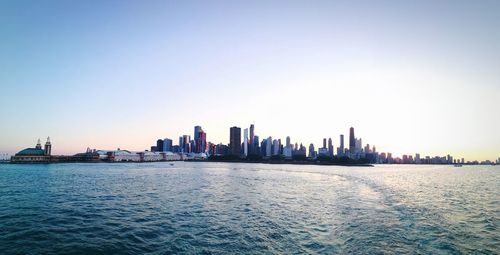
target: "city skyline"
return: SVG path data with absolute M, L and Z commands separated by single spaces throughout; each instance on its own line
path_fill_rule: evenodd
M 332 137 L 337 148 L 339 133 L 344 135 L 346 148 L 350 138 L 344 127 L 352 126 L 381 151 L 391 151 L 396 155 L 423 153 L 434 155 L 452 154 L 468 159 L 487 160 L 498 158 L 500 151 L 500 85 L 500 35 L 495 32 L 500 25 L 499 1 L 464 2 L 446 1 L 421 1 L 417 3 L 387 2 L 339 2 L 335 1 L 299 2 L 233 2 L 225 1 L 203 2 L 115 2 L 13 1 L 0 3 L 0 31 L 5 39 L 0 46 L 0 119 L 0 153 L 12 154 L 33 143 L 33 139 L 51 136 L 56 144 L 54 154 L 73 154 L 90 147 L 115 149 L 119 147 L 138 151 L 148 147 L 159 137 L 169 136 L 176 144 L 178 134 L 190 133 L 194 123 L 199 123 L 208 134 L 207 140 L 229 143 L 226 126 L 248 127 L 253 122 L 258 128 L 258 133 L 301 141 L 307 148 L 311 142 L 319 146 L 325 137 Z
M 87 147 L 86 154 L 99 152 L 102 156 L 110 152 L 119 153 L 126 152 L 125 158 L 139 160 L 154 161 L 167 157 L 178 157 L 172 160 L 178 160 L 187 157 L 202 159 L 212 156 L 230 156 L 245 159 L 256 160 L 264 158 L 271 159 L 276 156 L 286 159 L 302 160 L 306 158 L 313 160 L 324 158 L 332 160 L 338 160 L 342 158 L 349 158 L 353 160 L 364 160 L 368 163 L 383 164 L 476 164 L 500 164 L 500 157 L 492 159 L 480 160 L 455 156 L 446 153 L 435 155 L 417 152 L 413 153 L 395 154 L 390 151 L 379 151 L 374 144 L 363 143 L 361 137 L 356 137 L 354 127 L 349 127 L 349 136 L 348 147 L 345 146 L 344 134 L 340 134 L 336 147 L 331 137 L 322 139 L 322 147 L 311 142 L 308 147 L 301 141 L 291 142 L 291 136 L 286 136 L 282 143 L 282 138 L 269 136 L 259 141 L 259 135 L 255 133 L 255 125 L 251 124 L 248 128 L 233 126 L 229 128 L 229 143 L 225 144 L 221 142 L 207 140 L 207 134 L 200 125 L 194 126 L 193 136 L 184 134 L 179 136 L 177 145 L 168 137 L 157 139 L 151 147 L 143 150 L 131 150 L 119 147 L 115 149 L 93 148 Z M 41 142 L 38 138 L 36 148 L 27 148 L 15 156 L 17 161 L 21 160 L 16 156 L 21 155 L 26 151 L 41 150 Z M 43 152 L 51 155 L 52 148 L 49 136 Z M 149 152 L 161 153 L 166 152 L 177 154 L 168 156 L 157 154 L 149 154 Z M 1 153 L 0 160 L 7 160 L 10 155 Z M 86 153 L 78 152 L 75 156 L 80 157 Z

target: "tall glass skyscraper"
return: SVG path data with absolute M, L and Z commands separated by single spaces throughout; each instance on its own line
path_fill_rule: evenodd
M 230 143 L 229 145 L 231 154 L 236 156 L 240 156 L 241 152 L 241 128 L 235 126 L 230 128 Z
M 349 151 L 350 153 L 354 153 L 355 151 L 356 145 L 356 141 L 354 132 L 354 128 L 352 127 L 350 128 L 349 143 Z

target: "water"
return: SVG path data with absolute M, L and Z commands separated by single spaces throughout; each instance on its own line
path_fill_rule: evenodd
M 166 163 L 13 165 L 0 164 L 0 254 L 148 254 L 192 253 L 197 254 L 271 254 L 337 253 L 366 254 L 460 254 L 465 253 L 498 254 L 500 250 L 500 166 L 465 166 L 459 169 L 448 166 L 378 166 L 371 168 L 317 166 L 176 162 L 173 167 Z

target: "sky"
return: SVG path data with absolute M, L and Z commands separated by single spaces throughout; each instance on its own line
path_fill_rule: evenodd
M 395 154 L 452 155 L 470 160 L 498 159 L 500 153 L 500 1 L 235 1 L 0 1 L 0 153 L 14 153 L 50 136 L 53 144 L 53 154 L 71 154 L 83 151 L 87 148 L 145 150 L 159 138 L 172 138 L 176 144 L 180 135 L 193 133 L 194 125 L 201 125 L 207 134 L 207 141 L 228 143 L 230 126 L 247 127 L 254 122 L 259 137 L 291 138 L 292 142 L 320 145 L 324 137 L 332 137 L 334 146 L 338 146 L 340 133 L 348 136 L 349 127 L 354 126 L 357 137 L 383 151 Z

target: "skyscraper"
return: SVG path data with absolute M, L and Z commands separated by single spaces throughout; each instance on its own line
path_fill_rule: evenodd
M 279 149 L 280 151 L 279 141 L 275 139 L 273 141 L 272 155 L 276 155 L 280 154 L 280 153 Z
M 206 134 L 203 130 L 201 126 L 195 126 L 194 129 L 194 145 L 192 149 L 194 152 L 198 153 L 202 153 L 206 151 Z
M 266 145 L 266 154 L 264 154 L 268 157 L 270 157 L 272 154 L 272 138 L 271 136 L 267 138 Z
M 206 140 L 206 133 L 202 130 L 200 131 L 199 131 L 197 135 L 197 139 L 195 141 L 195 152 L 198 153 L 202 153 L 206 152 L 207 143 Z
M 311 143 L 309 147 L 309 158 L 315 158 L 316 156 L 315 148 L 314 147 L 313 143 Z
M 172 152 L 172 140 L 167 138 L 166 137 L 163 141 L 163 146 L 162 151 L 167 152 Z
M 182 145 L 182 152 L 187 153 L 193 152 L 192 151 L 191 140 L 189 135 L 183 135 L 182 140 L 183 144 Z
M 327 148 L 326 142 L 326 138 L 323 138 L 323 147 L 321 148 Z
M 194 139 L 196 142 L 199 137 L 199 133 L 202 131 L 202 127 L 200 126 L 195 126 L 194 129 Z
M 248 155 L 248 128 L 246 128 L 244 129 L 244 133 L 243 150 L 244 156 L 247 157 Z
M 230 151 L 231 155 L 238 156 L 240 156 L 241 152 L 241 128 L 235 126 L 230 128 L 230 145 L 229 143 Z
M 207 145 L 206 138 L 206 134 L 201 127 L 202 126 L 195 126 L 194 129 L 194 138 L 193 142 L 192 151 L 196 153 L 202 153 L 206 152 Z
M 255 146 L 255 139 L 254 126 L 252 123 L 250 126 L 249 148 L 249 154 L 255 154 L 255 148 L 258 146 Z
M 333 145 L 332 140 L 330 137 L 328 140 L 328 153 L 330 157 L 333 157 L 334 153 L 334 150 L 333 152 L 334 148 Z
M 262 156 L 266 156 L 267 146 L 267 139 L 263 139 L 260 145 L 260 155 Z
M 179 136 L 179 152 L 184 152 L 184 143 L 183 136 Z
M 286 147 L 290 147 L 291 145 L 291 140 L 289 136 L 287 136 L 286 139 Z
M 254 137 L 254 141 L 253 150 L 251 153 L 252 154 L 258 155 L 262 155 L 261 150 L 260 152 L 259 141 L 259 136 L 255 135 Z
M 163 151 L 164 141 L 162 139 L 158 139 L 156 145 L 156 151 Z
M 349 151 L 352 155 L 355 151 L 356 145 L 355 135 L 354 132 L 354 128 L 352 127 L 350 128 L 349 141 Z
M 344 136 L 342 133 L 340 136 L 340 144 L 339 149 L 337 153 L 338 157 L 340 157 L 344 156 Z

